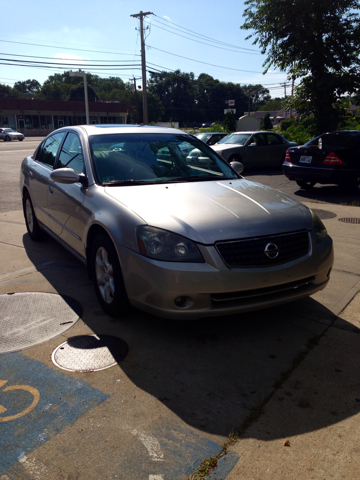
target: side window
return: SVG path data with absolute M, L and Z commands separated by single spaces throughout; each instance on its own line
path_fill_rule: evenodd
M 79 137 L 75 134 L 70 132 L 67 137 L 62 147 L 57 164 L 57 168 L 65 168 L 63 167 L 71 168 L 77 173 L 79 174 L 84 172 L 84 163 L 81 145 Z
M 267 134 L 267 137 L 268 145 L 279 145 L 283 143 L 282 139 L 276 135 L 274 134 Z
M 55 134 L 50 137 L 46 139 L 38 153 L 36 160 L 48 166 L 53 167 L 55 162 L 56 157 L 59 146 L 64 137 L 65 133 L 66 132 Z
M 264 134 L 257 134 L 253 136 L 252 142 L 255 142 L 257 146 L 265 146 L 266 144 L 266 140 Z

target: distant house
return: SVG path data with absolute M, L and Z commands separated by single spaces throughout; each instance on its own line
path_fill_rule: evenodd
M 65 126 L 77 125 L 86 123 L 85 103 L 76 101 L 53 101 L 22 99 L 0 99 L 0 127 L 11 127 L 23 133 L 27 136 L 31 136 L 46 135 L 55 129 Z M 91 124 L 123 124 L 127 123 L 128 114 L 131 113 L 131 106 L 121 103 L 89 102 L 89 120 Z
M 293 116 L 293 111 L 291 115 L 289 111 L 288 110 L 287 112 L 285 107 L 280 110 L 272 111 L 262 111 L 250 112 L 250 117 L 251 116 L 253 116 L 257 118 L 261 122 L 265 116 L 265 115 L 269 113 L 270 114 L 270 118 L 274 126 L 275 126 L 279 125 L 282 120 L 291 116 Z M 249 112 L 244 112 L 244 116 L 248 115 L 249 113 Z

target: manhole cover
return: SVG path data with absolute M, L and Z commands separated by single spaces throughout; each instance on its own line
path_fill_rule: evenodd
M 0 344 L 0 353 L 6 353 L 21 350 L 44 342 L 64 332 L 74 325 L 78 320 L 82 310 L 80 304 L 69 297 L 55 294 L 35 292 L 26 292 L 0 295 L 0 323 L 1 327 Z
M 346 223 L 356 224 L 360 224 L 360 218 L 340 218 L 339 221 Z
M 333 218 L 337 216 L 335 213 L 329 211 L 318 209 L 312 209 L 312 211 L 318 215 L 320 219 L 328 219 Z
M 52 355 L 52 360 L 55 365 L 62 369 L 77 372 L 88 372 L 97 371 L 112 367 L 122 361 L 126 356 L 128 352 L 128 345 L 122 340 L 115 337 L 103 335 L 87 335 L 85 336 L 79 336 L 70 338 L 55 349 Z

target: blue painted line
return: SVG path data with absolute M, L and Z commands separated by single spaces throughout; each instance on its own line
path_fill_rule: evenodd
M 5 388 L 17 385 L 25 385 L 30 386 L 38 390 L 40 394 L 39 402 L 30 412 L 23 416 L 9 421 L 0 422 L 0 475 L 21 459 L 62 431 L 68 426 L 76 421 L 83 415 L 109 398 L 109 396 L 80 380 L 76 380 L 69 376 L 59 371 L 51 369 L 42 363 L 31 359 L 19 353 L 9 353 L 0 356 L 0 380 L 7 380 L 6 384 L 0 389 L 0 404 L 8 410 L 0 413 L 0 417 L 16 415 L 30 405 L 33 397 L 29 392 L 22 390 L 3 391 Z
M 239 460 L 240 459 L 239 455 L 234 452 L 230 452 L 220 458 L 217 468 L 210 473 L 206 478 L 206 480 L 225 480 L 227 476 L 233 469 Z

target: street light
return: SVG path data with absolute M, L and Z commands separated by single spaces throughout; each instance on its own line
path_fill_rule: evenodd
M 88 95 L 87 84 L 86 73 L 84 72 L 76 72 L 70 71 L 69 74 L 72 77 L 81 77 L 83 78 L 84 86 L 85 105 L 86 117 L 86 124 L 89 125 L 90 123 L 89 118 L 89 114 Z

